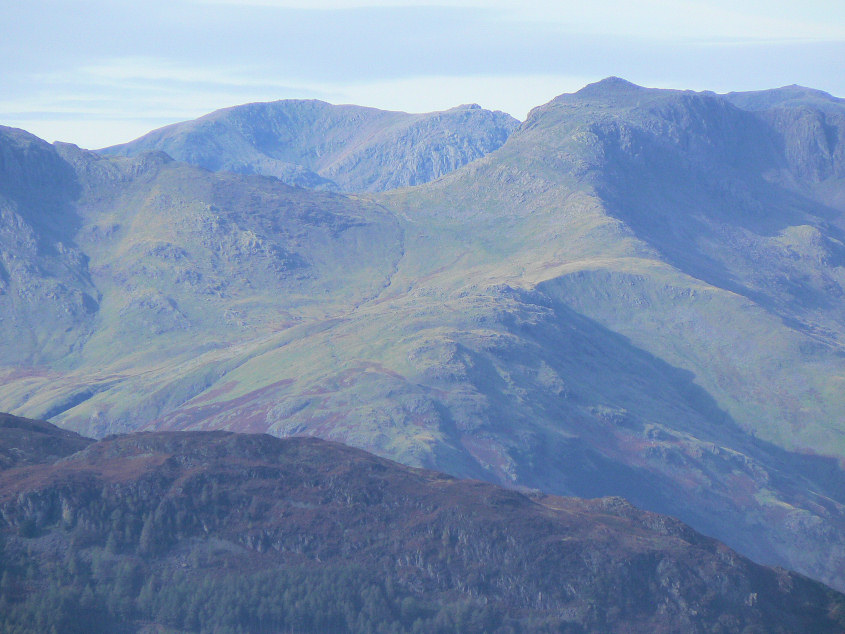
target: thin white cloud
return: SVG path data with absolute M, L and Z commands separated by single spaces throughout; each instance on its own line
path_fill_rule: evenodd
M 206 104 L 220 98 L 223 105 L 233 105 L 229 102 L 234 96 L 255 94 L 270 99 L 289 92 L 314 92 L 309 88 L 276 80 L 270 70 L 238 66 L 211 67 L 172 63 L 167 60 L 152 58 L 131 57 L 112 59 L 59 73 L 41 73 L 32 75 L 32 82 L 42 88 L 26 95 L 13 98 L 0 98 L 0 113 L 32 113 L 61 111 L 71 114 L 103 115 L 114 111 L 117 105 L 121 107 L 119 116 L 135 117 L 140 111 L 148 112 L 153 104 L 166 110 L 156 112 L 159 117 L 194 110 L 198 102 Z
M 473 76 L 430 76 L 366 82 L 326 83 L 269 82 L 239 79 L 218 71 L 165 64 L 152 64 L 150 60 L 112 60 L 96 67 L 86 67 L 65 77 L 64 86 L 57 86 L 53 80 L 50 90 L 26 98 L 0 100 L 3 123 L 22 127 L 45 139 L 67 141 L 89 148 L 103 147 L 130 140 L 156 127 L 201 116 L 213 110 L 241 103 L 289 98 L 318 98 L 334 103 L 351 103 L 390 110 L 424 112 L 447 109 L 465 103 L 478 103 L 485 108 L 505 111 L 522 120 L 531 108 L 546 102 L 561 93 L 575 91 L 596 78 L 567 75 L 540 74 Z M 200 90 L 181 84 L 181 79 L 209 82 Z M 175 82 L 168 91 L 162 90 L 154 81 L 164 77 Z
M 38 88 L 16 96 L 0 97 L 0 123 L 23 128 L 49 141 L 68 141 L 87 148 L 97 148 L 127 141 L 160 126 L 201 116 L 215 109 L 252 101 L 264 101 L 294 96 L 302 98 L 326 98 L 318 87 L 279 82 L 269 73 L 262 74 L 254 69 L 234 66 L 218 67 L 190 66 L 153 58 L 131 57 L 112 59 L 60 73 L 41 73 L 32 79 Z

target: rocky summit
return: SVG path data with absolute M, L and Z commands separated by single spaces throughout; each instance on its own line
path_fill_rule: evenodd
M 0 129 L 0 411 L 45 419 L 89 437 L 143 430 L 228 430 L 316 436 L 353 445 L 412 466 L 560 495 L 590 497 L 621 496 L 640 508 L 673 516 L 760 563 L 785 566 L 841 590 L 845 588 L 845 153 L 845 104 L 831 95 L 799 87 L 730 95 L 649 89 L 613 77 L 536 107 L 516 130 L 496 115 L 465 107 L 410 119 L 371 111 L 355 126 L 329 124 L 340 110 L 316 103 L 237 108 L 151 134 L 149 152 L 120 157 L 42 141 L 20 130 Z M 333 181 L 293 187 L 244 163 L 259 151 Z M 426 156 L 457 157 L 423 176 L 392 181 L 383 165 L 405 166 L 414 146 Z M 215 142 L 213 166 L 175 150 L 192 144 L 191 129 Z M 370 150 L 352 139 L 363 129 L 372 130 Z M 327 159 L 324 164 L 303 158 L 310 150 Z M 434 138 L 453 123 L 464 131 Z M 388 178 L 376 186 L 370 168 Z M 475 133 L 496 142 L 467 141 Z
M 101 150 L 102 155 L 131 156 L 147 151 L 163 151 L 175 159 L 212 170 L 273 176 L 289 184 L 312 188 L 351 192 L 379 191 L 429 182 L 500 147 L 520 122 L 504 113 L 485 110 L 474 104 L 457 107 L 443 112 L 412 114 L 349 105 L 337 106 L 315 100 L 285 100 L 273 102 L 249 104 L 217 111 L 196 120 L 172 125 L 152 132 L 134 141 Z
M 515 491 L 404 466 L 340 444 L 311 438 L 279 438 L 223 432 L 161 432 L 111 436 L 54 462 L 0 470 L 0 626 L 5 631 L 119 632 L 170 631 L 221 631 L 608 632 L 839 632 L 845 625 L 845 596 L 797 574 L 759 566 L 673 519 L 638 510 L 620 498 L 582 500 Z M 17 429 L 29 427 L 33 434 L 49 433 L 49 424 L 16 420 Z M 0 427 L 0 448 L 14 441 L 6 427 Z

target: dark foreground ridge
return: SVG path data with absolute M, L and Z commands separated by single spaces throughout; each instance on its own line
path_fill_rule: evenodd
M 845 597 L 823 585 L 787 571 L 759 566 L 675 520 L 636 509 L 619 498 L 588 500 L 523 494 L 492 485 L 410 468 L 343 445 L 311 438 L 280 438 L 224 432 L 166 432 L 107 437 L 53 463 L 10 468 L 0 473 L 0 630 L 5 632 L 158 631 L 163 627 L 186 631 L 244 632 L 265 631 L 658 631 L 786 631 L 841 632 L 845 624 Z M 27 425 L 17 418 L 15 427 L 0 426 L 0 446 L 7 448 Z M 29 422 L 31 435 L 46 434 L 48 423 Z
M 54 462 L 60 458 L 70 455 L 86 447 L 94 441 L 71 431 L 64 430 L 49 423 L 27 419 L 0 413 L 0 471 L 13 467 Z

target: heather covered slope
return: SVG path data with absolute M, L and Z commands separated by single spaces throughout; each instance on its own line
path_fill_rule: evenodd
M 540 495 L 529 496 L 479 482 L 457 480 L 434 472 L 411 469 L 346 446 L 309 438 L 279 439 L 264 435 L 171 432 L 106 438 L 54 464 L 0 472 L 0 531 L 3 551 L 0 619 L 5 630 L 138 631 L 156 625 L 187 631 L 245 631 L 293 629 L 303 631 L 495 631 L 737 631 L 754 627 L 773 632 L 838 632 L 845 624 L 845 596 L 796 574 L 759 566 L 674 520 L 638 510 L 616 497 L 588 501 Z
M 519 123 L 503 112 L 491 112 L 474 105 L 461 106 L 442 112 L 410 114 L 349 105 L 336 106 L 321 101 L 284 100 L 274 102 L 249 104 L 217 111 L 196 120 L 175 124 L 152 132 L 129 143 L 101 150 L 106 155 L 132 156 L 150 150 L 164 151 L 175 159 L 212 170 L 273 176 L 293 185 L 311 188 L 347 191 L 379 191 L 429 182 L 500 147 Z
M 35 362 L 11 364 L 0 387 L 0 405 L 18 414 L 49 417 L 67 428 L 98 436 L 139 426 L 149 429 L 226 429 L 314 435 L 346 442 L 411 464 L 570 496 L 623 495 L 639 506 L 673 515 L 762 562 L 782 564 L 845 589 L 845 498 L 843 466 L 842 244 L 840 104 L 830 97 L 823 107 L 769 95 L 776 109 L 732 105 L 737 96 L 646 89 L 609 79 L 539 107 L 500 149 L 431 184 L 362 198 L 291 190 L 270 179 L 205 173 L 155 155 L 112 160 L 59 146 L 81 185 L 71 209 L 82 218 L 70 242 L 90 257 L 73 283 L 82 295 L 90 278 L 102 295 L 94 321 L 79 318 L 77 349 L 55 361 L 30 344 L 18 346 Z M 250 233 L 302 258 L 309 266 L 268 268 L 267 246 L 252 249 Z M 318 230 L 296 205 L 327 212 Z M 794 106 L 825 126 L 785 124 L 798 116 Z

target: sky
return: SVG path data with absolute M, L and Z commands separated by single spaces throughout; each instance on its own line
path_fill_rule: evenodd
M 0 0 L 0 124 L 23 128 L 51 142 L 59 139 L 92 149 L 125 142 L 163 125 L 200 116 L 219 108 L 256 101 L 304 98 L 414 112 L 440 110 L 468 102 L 524 118 L 531 108 L 608 76 L 619 76 L 644 86 L 726 92 L 802 84 L 845 98 L 845 0 L 598 0 L 571 2 L 567 0 L 175 0 Z

